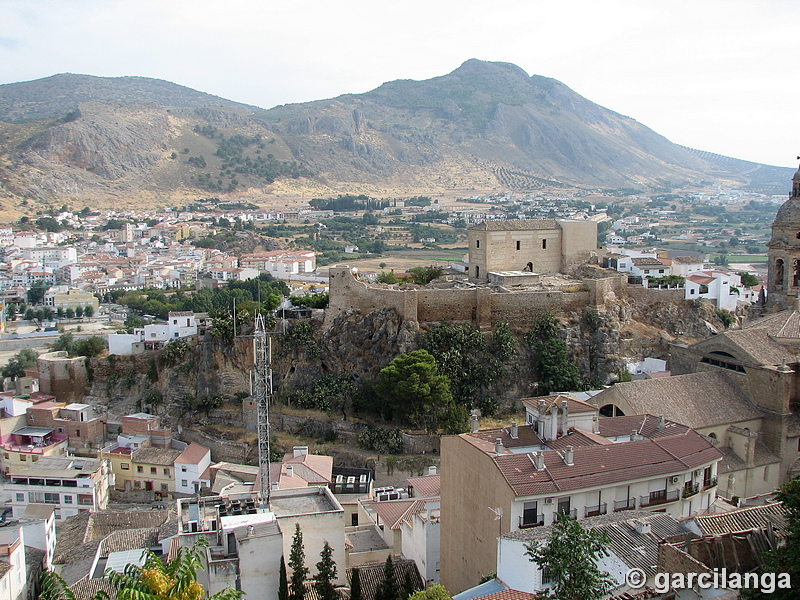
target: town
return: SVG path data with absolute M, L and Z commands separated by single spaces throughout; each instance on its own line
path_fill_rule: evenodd
M 60 210 L 0 230 L 4 383 L 0 428 L 6 508 L 2 515 L 0 588 L 9 599 L 35 598 L 63 585 L 77 599 L 116 591 L 107 574 L 160 557 L 196 557 L 198 581 L 210 595 L 231 588 L 251 598 L 278 598 L 287 584 L 293 596 L 403 599 L 431 585 L 441 585 L 455 600 L 535 598 L 559 582 L 530 556 L 572 521 L 609 541 L 597 566 L 609 575 L 605 598 L 667 598 L 658 574 L 724 568 L 741 574 L 758 572 L 764 550 L 775 550 L 790 531 L 787 511 L 773 494 L 797 473 L 800 450 L 797 366 L 800 170 L 790 197 L 747 197 L 734 191 L 653 198 L 599 192 L 564 198 L 502 196 L 445 202 L 422 197 L 380 202 L 362 196 L 315 200 L 286 211 L 230 206 L 210 198 L 164 212 Z M 628 343 L 617 369 L 592 367 L 594 376 L 538 383 L 529 395 L 497 379 L 502 398 L 463 411 L 428 406 L 425 418 L 397 405 L 390 420 L 354 421 L 354 390 L 337 392 L 344 420 L 329 417 L 325 436 L 373 451 L 359 464 L 284 425 L 319 406 L 292 388 L 283 367 L 304 368 L 297 348 L 311 348 L 304 322 L 323 331 L 387 310 L 432 332 L 440 322 L 472 330 L 498 347 L 502 329 L 536 330 L 564 311 L 578 314 L 595 333 L 608 311 L 622 303 L 649 307 L 690 306 L 707 316 L 702 335 L 673 330 L 649 346 Z M 207 346 L 251 347 L 247 361 L 211 394 L 155 383 L 169 371 L 192 370 Z M 424 361 L 418 350 L 391 358 L 392 389 L 403 385 L 402 357 Z M 252 433 L 243 444 L 220 435 L 220 421 Z M 395 444 L 364 441 L 366 429 L 397 433 Z M 278 360 L 258 347 L 273 340 L 282 347 Z M 406 456 L 409 477 L 398 474 L 396 453 Z M 560 339 L 554 327 L 541 340 Z

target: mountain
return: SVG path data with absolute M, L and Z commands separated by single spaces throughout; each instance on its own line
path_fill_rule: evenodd
M 793 170 L 737 160 L 679 146 L 634 120 L 590 102 L 554 79 L 529 75 L 515 65 L 470 59 L 450 74 L 423 81 L 391 81 L 367 93 L 261 110 L 164 81 L 138 77 L 106 78 L 66 74 L 29 82 L 0 85 L 0 193 L 10 200 L 24 198 L 42 202 L 66 199 L 140 203 L 145 200 L 161 203 L 212 192 L 257 196 L 272 192 L 319 194 L 354 192 L 382 195 L 530 191 L 562 187 L 658 190 L 716 181 L 766 193 L 786 193 Z

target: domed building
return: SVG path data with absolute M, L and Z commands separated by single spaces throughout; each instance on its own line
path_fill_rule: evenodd
M 768 305 L 780 308 L 796 308 L 800 294 L 800 168 L 793 177 L 791 197 L 780 207 L 772 226 L 772 238 L 768 244 L 769 250 L 768 279 Z

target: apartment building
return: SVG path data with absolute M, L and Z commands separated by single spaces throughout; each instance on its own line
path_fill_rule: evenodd
M 641 509 L 667 512 L 675 518 L 685 517 L 707 509 L 716 498 L 717 466 L 723 455 L 708 440 L 686 426 L 648 415 L 640 429 L 611 437 L 601 436 L 597 408 L 565 395 L 525 399 L 528 425 L 479 431 L 474 420 L 470 433 L 442 437 L 441 514 L 441 581 L 452 594 L 476 585 L 481 577 L 497 571 L 496 538 L 508 532 L 551 524 L 560 513 L 578 519 L 627 510 Z
M 20 470 L 10 476 L 10 481 L 6 485 L 6 489 L 11 495 L 11 505 L 14 517 L 18 518 L 23 514 L 29 504 L 46 504 L 55 506 L 55 520 L 61 521 L 80 512 L 104 510 L 107 506 L 109 498 L 109 489 L 113 484 L 113 477 L 107 461 L 101 459 L 69 457 L 64 456 L 58 457 L 48 456 L 40 458 L 36 464 Z

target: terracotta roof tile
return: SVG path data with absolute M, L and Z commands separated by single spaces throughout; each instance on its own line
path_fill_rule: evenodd
M 613 404 L 632 408 L 634 414 L 664 415 L 667 419 L 695 429 L 709 426 L 733 423 L 761 418 L 761 414 L 744 393 L 723 371 L 708 371 L 662 378 L 618 383 L 593 397 L 592 402 L 598 406 Z
M 195 442 L 193 442 L 173 461 L 177 463 L 192 464 L 199 464 L 205 457 L 209 453 L 209 449 Z
M 439 496 L 441 491 L 441 475 L 435 475 L 406 478 L 410 488 L 413 488 L 414 498 L 427 498 Z
M 722 454 L 699 434 L 689 429 L 685 434 L 653 440 L 642 440 L 616 444 L 574 448 L 574 465 L 567 466 L 558 451 L 544 451 L 545 469 L 536 471 L 530 454 L 508 454 L 491 457 L 516 496 L 556 495 L 562 492 L 598 486 L 605 486 L 632 480 L 650 478 L 659 475 L 677 474 L 721 458 Z
M 521 400 L 524 405 L 537 410 L 540 399 L 545 402 L 545 410 L 549 411 L 554 405 L 560 408 L 565 399 L 567 402 L 567 409 L 570 414 L 577 413 L 592 413 L 597 411 L 597 408 L 593 405 L 580 400 L 569 394 L 554 394 L 547 396 L 524 398 Z
M 787 513 L 780 502 L 761 506 L 751 507 L 719 514 L 703 515 L 695 517 L 695 521 L 704 535 L 718 535 L 739 532 L 757 528 L 762 528 L 771 525 L 783 530 L 786 526 Z

